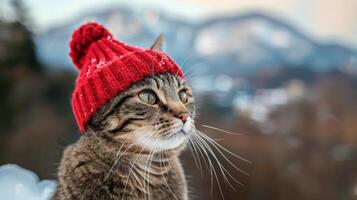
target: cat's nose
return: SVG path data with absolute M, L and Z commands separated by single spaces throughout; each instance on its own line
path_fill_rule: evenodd
M 178 118 L 182 120 L 183 123 L 187 122 L 189 115 L 187 114 L 182 114 L 178 115 Z

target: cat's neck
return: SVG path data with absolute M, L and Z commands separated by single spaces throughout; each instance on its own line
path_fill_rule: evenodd
M 148 150 L 143 149 L 139 146 L 132 145 L 128 144 L 124 141 L 120 142 L 118 141 L 114 142 L 114 141 L 107 140 L 94 131 L 90 129 L 80 138 L 79 144 L 80 142 L 82 148 L 86 148 L 89 152 L 90 150 L 95 157 L 95 158 L 108 165 L 112 167 L 113 163 L 118 163 L 124 167 L 135 165 L 140 169 L 144 169 L 149 170 L 147 167 L 152 168 L 151 170 L 157 168 L 166 168 L 170 167 L 170 162 L 176 159 L 180 153 L 184 148 L 184 146 L 181 146 L 175 149 L 162 151 L 158 152 L 151 152 Z

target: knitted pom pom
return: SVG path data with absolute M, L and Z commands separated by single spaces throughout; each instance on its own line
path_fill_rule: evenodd
M 103 38 L 109 38 L 113 36 L 101 25 L 97 23 L 88 23 L 83 25 L 72 34 L 72 38 L 70 44 L 70 58 L 71 56 L 73 62 L 80 71 L 81 68 L 83 63 L 81 62 L 81 58 L 86 55 L 89 46 L 94 42 L 99 40 Z

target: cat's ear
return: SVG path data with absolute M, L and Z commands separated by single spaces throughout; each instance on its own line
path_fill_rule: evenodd
M 150 48 L 151 49 L 159 51 L 162 51 L 163 49 L 164 41 L 164 37 L 162 33 L 157 37 L 157 38 L 154 43 Z

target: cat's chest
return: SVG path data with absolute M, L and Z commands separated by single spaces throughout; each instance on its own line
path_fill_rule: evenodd
M 114 172 L 110 182 L 107 182 L 109 188 L 114 188 L 114 190 L 118 190 L 124 195 L 131 196 L 132 199 L 155 199 L 159 200 L 176 199 L 185 199 L 186 193 L 186 186 L 183 173 L 175 166 L 171 168 L 163 173 L 159 171 L 152 170 L 143 170 L 138 167 L 133 167 L 129 168 L 121 166 L 121 172 Z
M 146 179 L 146 183 L 147 185 L 145 188 L 146 192 L 142 193 L 142 195 L 146 195 L 150 194 L 151 198 L 150 199 L 164 200 L 171 199 L 184 199 L 185 193 L 185 188 L 184 190 L 185 185 L 182 184 L 183 181 L 181 175 L 176 171 L 172 171 L 172 170 L 166 174 L 162 175 L 151 176 L 150 178 L 151 180 Z

